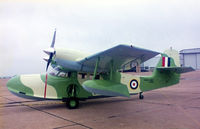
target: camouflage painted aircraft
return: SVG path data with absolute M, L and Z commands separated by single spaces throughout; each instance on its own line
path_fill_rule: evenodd
M 139 94 L 139 98 L 143 100 L 143 92 L 152 90 L 173 85 L 179 83 L 180 75 L 180 67 L 176 66 L 172 57 L 168 57 L 166 54 L 162 54 L 154 51 L 143 49 L 133 46 L 123 45 L 119 45 L 93 55 L 87 56 L 89 55 L 78 52 L 61 48 L 54 48 L 56 34 L 55 30 L 52 43 L 49 49 L 43 51 L 49 55 L 49 58 L 44 58 L 47 62 L 46 72 L 50 64 L 56 72 L 47 74 L 24 75 L 16 76 L 10 79 L 7 84 L 8 89 L 13 93 L 21 97 L 46 99 L 59 100 L 65 101 L 68 108 L 73 109 L 79 107 L 79 100 L 83 100 L 91 98 L 96 98 L 100 96 L 108 97 L 109 96 L 120 96 L 129 97 L 134 94 Z M 130 62 L 142 63 L 159 54 L 161 54 L 161 57 L 158 63 L 151 76 L 136 76 L 123 72 L 122 67 L 126 64 Z

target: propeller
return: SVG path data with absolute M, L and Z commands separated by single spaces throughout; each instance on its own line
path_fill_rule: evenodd
M 44 98 L 46 98 L 47 84 L 48 75 L 47 72 L 49 66 L 55 53 L 55 49 L 54 49 L 56 34 L 56 29 L 55 29 L 53 38 L 50 48 L 48 48 L 42 51 L 44 51 L 47 55 L 48 53 L 49 57 L 45 57 L 43 58 L 46 62 L 47 60 L 46 73 L 45 85 L 44 94 Z
M 46 61 L 47 61 L 46 72 L 47 72 L 49 66 L 52 60 L 53 56 L 55 53 L 54 44 L 55 46 L 56 33 L 56 29 L 55 29 L 53 38 L 50 48 L 45 49 L 43 50 L 47 55 L 48 53 L 49 57 L 42 58 Z

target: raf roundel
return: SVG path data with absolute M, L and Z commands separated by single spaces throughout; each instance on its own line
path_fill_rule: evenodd
M 138 81 L 136 79 L 132 79 L 134 80 L 131 80 L 130 85 L 131 89 L 137 89 L 138 85 Z

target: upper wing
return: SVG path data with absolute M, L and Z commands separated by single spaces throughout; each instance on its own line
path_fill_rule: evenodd
M 131 61 L 135 62 L 140 61 L 138 62 L 142 63 L 151 58 L 159 54 L 161 54 L 160 53 L 153 51 L 136 47 L 132 46 L 124 45 L 120 45 L 116 46 L 107 50 L 100 52 L 94 55 L 88 57 L 77 62 L 85 66 L 89 67 L 94 69 L 97 59 L 100 58 L 99 67 L 98 65 L 98 70 L 105 72 L 110 71 L 111 63 L 112 61 L 113 63 L 113 68 L 115 69 L 119 69 L 125 64 Z

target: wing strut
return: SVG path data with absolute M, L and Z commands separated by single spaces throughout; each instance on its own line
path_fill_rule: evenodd
M 98 57 L 96 63 L 94 72 L 93 77 L 93 79 L 94 81 L 97 73 L 97 69 L 99 65 L 100 59 L 100 57 Z
M 113 76 L 113 60 L 111 60 L 111 64 L 110 73 L 110 80 L 112 80 Z

